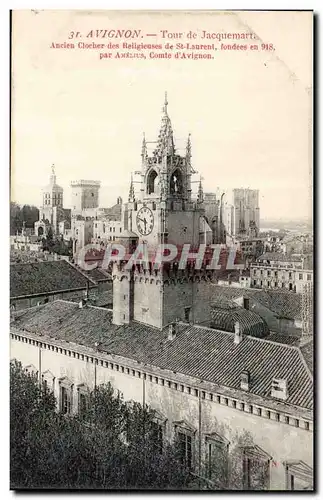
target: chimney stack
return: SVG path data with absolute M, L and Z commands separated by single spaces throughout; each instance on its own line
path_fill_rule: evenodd
M 79 307 L 80 309 L 85 307 L 86 303 L 86 300 L 85 299 L 81 299 L 81 301 L 79 303 Z
M 242 340 L 242 334 L 240 329 L 240 325 L 239 322 L 235 322 L 234 328 L 235 326 L 234 338 L 234 342 L 235 344 L 239 344 Z
M 249 391 L 250 385 L 250 372 L 247 370 L 243 370 L 241 374 L 240 383 L 241 389 L 247 391 Z
M 172 323 L 169 325 L 168 336 L 168 340 L 174 340 L 176 336 L 176 323 Z
M 249 299 L 248 297 L 244 297 L 243 300 L 243 305 L 244 309 L 249 310 Z
M 285 379 L 278 379 L 274 378 L 273 380 L 272 378 L 271 392 L 271 396 L 274 398 L 282 400 L 286 400 L 288 396 L 287 380 Z

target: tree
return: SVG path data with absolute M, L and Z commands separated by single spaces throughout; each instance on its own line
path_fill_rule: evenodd
M 167 444 L 161 449 L 157 446 L 156 433 L 156 422 L 152 410 L 137 403 L 124 401 L 122 395 L 115 392 L 110 384 L 100 386 L 91 392 L 84 394 L 86 403 L 82 411 L 75 415 L 63 415 L 57 411 L 54 395 L 33 376 L 26 374 L 19 363 L 11 363 L 10 409 L 11 475 L 11 488 L 18 488 L 119 489 L 124 488 L 131 489 L 183 489 L 187 488 L 191 479 L 189 472 L 177 461 L 175 447 Z
M 10 234 L 15 235 L 19 231 L 20 233 L 23 227 L 23 222 L 25 222 L 25 227 L 31 229 L 34 227 L 34 223 L 39 220 L 39 211 L 37 207 L 30 205 L 25 205 L 21 208 L 17 203 L 11 201 L 10 206 Z

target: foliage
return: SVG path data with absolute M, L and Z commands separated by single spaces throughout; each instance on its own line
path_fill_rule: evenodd
M 19 362 L 11 363 L 10 372 L 11 376 L 10 401 L 11 488 L 16 489 L 44 488 L 83 489 L 187 489 L 190 479 L 189 472 L 176 460 L 176 450 L 172 445 L 164 444 L 161 451 L 156 434 L 156 426 L 154 411 L 135 402 L 126 403 L 120 393 L 116 394 L 110 384 L 98 387 L 95 391 L 86 395 L 87 404 L 82 413 L 71 415 L 63 415 L 56 410 L 56 402 L 53 394 L 35 378 L 24 373 Z
M 53 232 L 51 227 L 50 227 L 47 234 L 46 238 L 42 238 L 42 245 L 43 251 L 48 251 L 60 255 L 64 255 L 72 257 L 72 253 L 73 245 L 71 238 L 68 243 L 65 242 L 62 236 L 54 238 Z
M 15 235 L 19 230 L 19 234 L 23 227 L 23 222 L 25 222 L 25 228 L 33 228 L 35 222 L 39 220 L 39 211 L 37 207 L 29 205 L 25 205 L 21 207 L 15 202 L 10 202 L 10 234 Z

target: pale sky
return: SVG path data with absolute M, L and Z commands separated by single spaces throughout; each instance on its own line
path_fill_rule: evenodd
M 312 114 L 312 16 L 311 12 L 177 13 L 46 11 L 37 14 L 27 11 L 15 11 L 13 15 L 12 165 L 12 199 L 20 203 L 41 204 L 41 187 L 48 183 L 51 165 L 55 163 L 58 183 L 64 188 L 65 207 L 70 205 L 70 181 L 80 179 L 101 180 L 100 206 L 112 206 L 118 195 L 127 198 L 131 172 L 140 169 L 142 134 L 145 130 L 147 140 L 155 140 L 159 129 L 165 89 L 168 93 L 169 111 L 178 148 L 184 147 L 188 132 L 192 134 L 192 158 L 195 169 L 204 177 L 204 191 L 244 187 L 260 189 L 260 218 L 295 218 L 309 215 L 311 204 L 311 186 L 312 142 L 310 125 Z M 252 29 L 264 43 L 274 43 L 276 52 L 216 51 L 214 60 L 114 59 L 99 60 L 99 51 L 50 49 L 51 43 L 65 42 L 70 30 L 83 31 L 106 29 L 141 29 L 145 32 L 156 33 L 163 29 L 171 31 L 208 30 L 214 32 L 245 32 Z M 145 43 L 160 43 L 162 39 L 149 37 L 139 41 Z M 212 43 L 214 40 L 195 40 L 190 43 Z M 222 43 L 235 43 L 230 39 Z

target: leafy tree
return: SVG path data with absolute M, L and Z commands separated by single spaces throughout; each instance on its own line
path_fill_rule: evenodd
M 54 395 L 44 386 L 40 386 L 37 378 L 26 374 L 17 362 L 10 364 L 11 384 L 10 390 L 11 410 L 11 488 L 115 489 L 170 489 L 186 489 L 191 479 L 189 472 L 182 467 L 176 458 L 176 449 L 171 445 L 164 445 L 162 449 L 157 446 L 156 433 L 156 424 L 152 410 L 137 403 L 124 401 L 120 393 L 116 394 L 111 385 L 100 386 L 94 391 L 87 394 L 83 411 L 73 415 L 63 415 L 57 411 Z
M 39 211 L 37 207 L 30 205 L 25 205 L 21 208 L 16 202 L 10 202 L 10 234 L 14 235 L 17 233 L 17 229 L 20 233 L 23 227 L 23 222 L 25 222 L 25 227 L 31 229 L 34 227 L 34 223 L 39 220 Z

